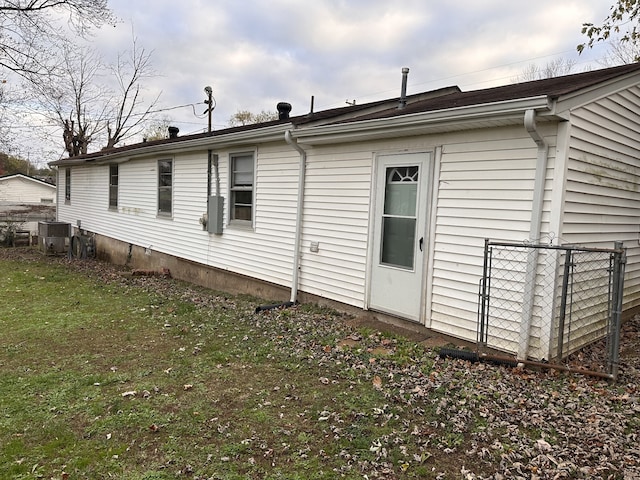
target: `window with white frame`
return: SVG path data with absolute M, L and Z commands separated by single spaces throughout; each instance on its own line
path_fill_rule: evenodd
M 158 161 L 158 214 L 163 215 L 172 215 L 172 194 L 173 160 L 168 159 Z
M 254 207 L 254 156 L 253 152 L 230 154 L 230 221 L 237 223 L 251 224 L 253 219 Z
M 119 168 L 118 164 L 114 164 L 109 166 L 109 209 L 117 209 L 118 205 L 118 184 Z

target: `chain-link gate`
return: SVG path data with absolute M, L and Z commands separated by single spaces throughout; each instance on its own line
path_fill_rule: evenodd
M 477 345 L 479 353 L 502 352 L 515 355 L 518 360 L 538 362 L 594 373 L 614 380 L 617 376 L 624 272 L 626 256 L 622 243 L 617 241 L 613 249 L 503 243 L 485 240 L 483 276 L 479 288 Z

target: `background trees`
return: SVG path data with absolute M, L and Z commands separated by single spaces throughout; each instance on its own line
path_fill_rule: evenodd
M 599 26 L 591 22 L 582 24 L 582 33 L 589 39 L 576 47 L 580 54 L 586 48 L 591 48 L 598 42 L 610 40 L 614 40 L 614 46 L 617 41 L 618 47 L 628 45 L 636 48 L 633 61 L 640 60 L 637 49 L 640 38 L 640 34 L 638 22 L 640 21 L 640 1 L 636 0 L 617 0 L 615 4 L 610 8 L 610 13 Z M 626 51 L 625 56 L 630 52 Z
M 158 98 L 145 102 L 142 95 L 143 81 L 153 74 L 151 63 L 151 53 L 140 46 L 134 36 L 130 50 L 120 52 L 114 64 L 105 64 L 96 51 L 89 47 L 86 38 L 92 29 L 116 22 L 105 0 L 0 0 L 0 81 L 10 75 L 13 84 L 29 94 L 16 103 L 28 112 L 35 112 L 44 117 L 49 125 L 57 125 L 60 132 L 57 142 L 69 156 L 85 154 L 91 149 L 110 148 L 140 132 Z M 9 92 L 0 82 L 0 116 L 8 116 Z M 8 119 L 3 118 L 0 135 L 0 150 L 11 151 L 7 129 Z M 34 134 L 46 136 L 46 132 L 34 130 Z M 12 108 L 14 117 L 19 108 Z
M 522 71 L 516 78 L 512 79 L 515 82 L 523 82 L 555 77 L 571 74 L 576 62 L 575 60 L 563 58 L 558 58 L 548 62 L 545 65 L 541 66 L 537 64 L 530 64 L 522 70 Z
M 32 89 L 39 105 L 47 117 L 62 129 L 62 135 L 66 152 L 71 157 L 88 153 L 90 145 L 95 144 L 96 149 L 112 148 L 122 141 L 140 132 L 157 99 L 145 104 L 142 95 L 142 81 L 153 74 L 150 53 L 140 47 L 134 36 L 130 50 L 120 53 L 115 64 L 105 64 L 96 51 L 88 47 L 80 48 L 76 47 L 63 49 L 63 65 L 56 74 L 48 75 L 48 82 L 32 82 Z
M 259 113 L 254 113 L 250 111 L 246 110 L 238 110 L 235 114 L 230 117 L 228 124 L 230 127 L 241 126 L 252 124 L 265 122 L 278 119 L 278 114 L 275 112 L 267 111 L 263 110 Z
M 60 19 L 65 19 L 71 33 L 83 37 L 92 29 L 114 21 L 112 14 L 107 5 L 107 0 L 3 0 L 0 4 L 0 69 L 8 70 L 30 80 L 36 77 L 50 75 L 59 65 L 59 57 L 52 55 L 55 45 L 69 42 L 69 38 L 60 27 Z
M 0 176 L 18 173 L 39 177 L 55 178 L 51 169 L 47 168 L 40 168 L 33 164 L 28 160 L 13 156 L 0 152 Z

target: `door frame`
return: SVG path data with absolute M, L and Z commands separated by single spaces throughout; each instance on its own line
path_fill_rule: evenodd
M 416 271 L 420 270 L 422 277 L 419 305 L 419 314 L 417 319 L 404 318 L 408 321 L 425 325 L 427 320 L 425 306 L 431 302 L 426 302 L 427 292 L 431 289 L 432 281 L 427 275 L 433 262 L 432 256 L 434 243 L 431 234 L 433 228 L 434 196 L 435 192 L 434 179 L 435 163 L 439 161 L 437 149 L 422 149 L 410 150 L 394 150 L 374 152 L 372 160 L 372 168 L 369 207 L 369 218 L 367 246 L 367 259 L 365 279 L 365 293 L 364 310 L 371 310 L 372 283 L 375 246 L 374 242 L 379 241 L 374 236 L 376 232 L 375 224 L 379 213 L 377 209 L 378 195 L 378 178 L 380 167 L 380 157 L 400 155 L 408 155 L 421 154 L 425 155 L 424 168 L 425 179 L 424 184 L 425 192 L 422 196 L 423 204 L 418 206 L 418 211 L 422 210 L 424 218 L 422 230 L 416 232 L 416 238 L 424 237 L 424 247 L 422 261 L 416 263 Z M 399 316 L 396 314 L 373 309 L 382 313 L 394 316 Z

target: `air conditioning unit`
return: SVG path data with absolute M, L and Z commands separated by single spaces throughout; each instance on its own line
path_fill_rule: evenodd
M 62 222 L 39 222 L 38 227 L 38 231 L 39 247 L 44 254 L 53 255 L 67 252 L 69 242 L 71 227 L 70 223 Z

